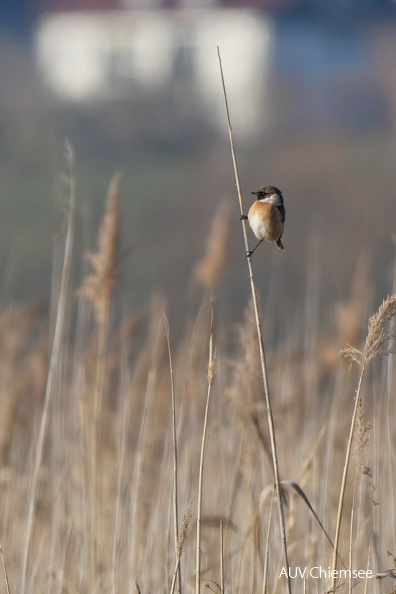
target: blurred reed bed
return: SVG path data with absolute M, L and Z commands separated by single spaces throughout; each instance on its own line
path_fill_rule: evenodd
M 121 180 L 117 174 L 111 182 L 96 251 L 88 256 L 92 268 L 75 288 L 70 279 L 61 283 L 68 229 L 58 236 L 50 319 L 45 308 L 6 304 L 0 315 L 0 379 L 2 403 L 0 422 L 0 539 L 11 592 L 114 593 L 197 592 L 196 575 L 197 545 L 200 549 L 199 587 L 218 592 L 276 593 L 284 590 L 281 535 L 274 514 L 274 484 L 253 309 L 249 300 L 239 323 L 220 325 L 222 303 L 211 292 L 220 284 L 227 251 L 229 208 L 221 202 L 203 258 L 193 272 L 193 283 L 203 291 L 195 317 L 183 321 L 184 331 L 175 337 L 166 322 L 166 299 L 153 294 L 142 311 L 127 311 L 120 324 L 112 313 L 117 286 Z M 396 380 L 391 352 L 395 298 L 390 298 L 366 324 L 375 308 L 368 260 L 359 259 L 347 302 L 334 304 L 326 328 L 314 323 L 319 290 L 314 269 L 308 286 L 303 324 L 290 324 L 291 316 L 282 316 L 282 292 L 261 304 L 284 500 L 290 567 L 332 567 L 337 528 L 337 568 L 370 569 L 380 577 L 369 581 L 343 580 L 335 585 L 341 591 L 375 592 L 379 586 L 393 588 L 391 572 L 396 554 L 395 481 L 396 412 L 393 403 Z M 305 580 L 292 579 L 293 591 L 329 591 L 331 578 L 315 579 L 307 575 Z M 197 523 L 199 477 L 205 409 L 207 413 L 204 462 L 202 466 L 202 505 Z M 58 334 L 59 348 L 54 359 L 55 330 L 61 304 L 64 318 Z M 282 335 L 275 340 L 267 327 L 276 316 Z M 351 367 L 338 354 L 341 349 L 357 364 Z M 175 436 L 177 449 L 177 497 L 175 505 Z M 345 461 L 349 443 L 353 462 Z M 212 386 L 208 410 L 208 377 Z M 42 453 L 37 456 L 42 434 Z

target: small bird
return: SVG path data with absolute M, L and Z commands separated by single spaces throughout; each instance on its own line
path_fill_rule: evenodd
M 247 253 L 247 257 L 250 257 L 263 240 L 270 241 L 275 241 L 278 248 L 284 250 L 284 246 L 281 240 L 284 228 L 285 214 L 285 210 L 283 198 L 281 191 L 277 188 L 273 186 L 265 186 L 260 188 L 255 192 L 251 192 L 258 197 L 249 210 L 248 216 L 242 215 L 241 219 L 247 219 L 254 234 L 259 240 L 259 242 L 252 251 Z

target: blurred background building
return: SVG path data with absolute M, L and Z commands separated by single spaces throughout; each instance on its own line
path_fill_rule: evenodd
M 147 2 L 130 2 L 125 5 L 102 8 L 92 3 L 83 10 L 81 6 L 76 10 L 72 4 L 67 11 L 67 3 L 62 4 L 62 11 L 46 12 L 38 22 L 34 35 L 34 42 L 38 65 L 43 81 L 61 99 L 82 103 L 132 98 L 136 93 L 136 89 L 159 96 L 166 94 L 169 87 L 177 87 L 180 80 L 188 79 L 191 90 L 195 93 L 207 115 L 208 122 L 224 128 L 224 114 L 223 99 L 219 92 L 219 75 L 215 49 L 219 44 L 225 62 L 230 64 L 227 78 L 228 88 L 242 108 L 237 112 L 241 119 L 239 128 L 247 138 L 259 132 L 258 122 L 264 124 L 267 119 L 265 93 L 268 72 L 271 24 L 267 18 L 256 10 L 244 8 L 215 8 L 215 2 L 181 2 L 179 7 L 169 8 L 151 0 Z M 256 92 L 247 94 L 246 89 L 255 87 Z M 239 63 L 244 67 L 233 67 Z

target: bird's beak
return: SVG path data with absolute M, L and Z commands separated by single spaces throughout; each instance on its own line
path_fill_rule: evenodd
M 258 194 L 258 192 L 252 192 L 250 193 L 257 196 Z

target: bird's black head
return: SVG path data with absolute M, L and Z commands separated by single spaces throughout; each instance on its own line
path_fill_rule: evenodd
M 272 186 L 264 186 L 260 188 L 255 192 L 250 192 L 255 195 L 256 195 L 259 200 L 265 198 L 270 195 L 277 194 L 282 200 L 283 198 L 281 191 L 276 187 Z

